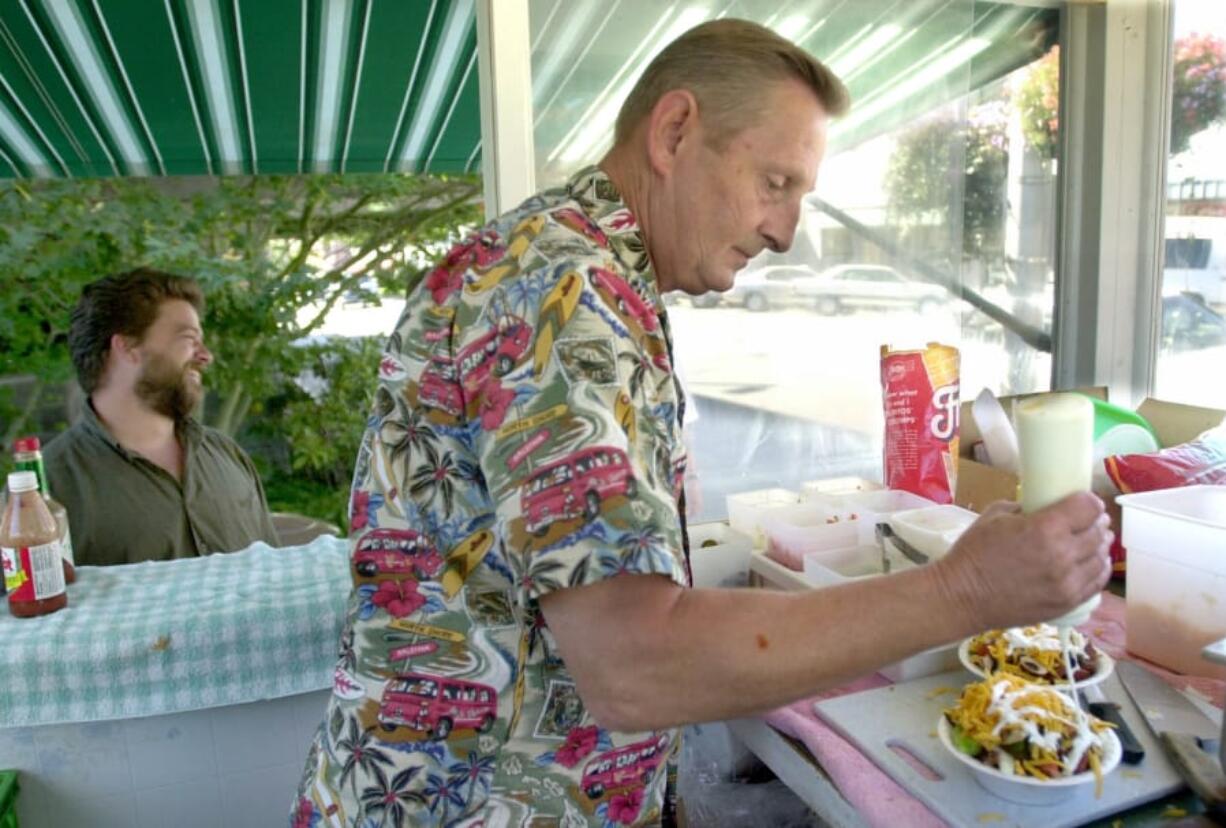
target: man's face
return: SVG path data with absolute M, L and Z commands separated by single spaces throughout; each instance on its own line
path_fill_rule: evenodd
M 825 145 L 826 115 L 814 93 L 799 80 L 787 80 L 763 91 L 768 100 L 758 121 L 731 137 L 723 149 L 715 149 L 706 138 L 681 143 L 673 178 L 673 209 L 666 235 L 658 240 L 665 250 L 652 246 L 663 290 L 679 289 L 692 295 L 731 289 L 735 273 L 764 248 L 786 251 L 792 244 L 801 208 L 801 198 L 813 189 Z
M 136 395 L 154 410 L 177 421 L 185 418 L 195 409 L 203 394 L 201 373 L 212 360 L 212 356 L 205 346 L 198 316 L 193 306 L 186 301 L 174 299 L 163 302 L 157 317 L 137 347 L 141 358 L 140 370 L 135 387 Z

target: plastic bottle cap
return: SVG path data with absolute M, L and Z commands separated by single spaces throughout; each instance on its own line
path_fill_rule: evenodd
M 14 494 L 38 489 L 38 478 L 35 472 L 29 471 L 19 471 L 17 472 L 11 472 L 8 476 L 8 487 Z
M 38 436 L 31 436 L 27 437 L 19 438 L 13 444 L 13 452 L 35 452 L 40 451 L 41 444 Z

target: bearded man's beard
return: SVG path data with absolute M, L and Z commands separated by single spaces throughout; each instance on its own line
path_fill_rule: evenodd
M 170 361 L 159 355 L 152 355 L 144 366 L 135 388 L 137 396 L 155 411 L 172 419 L 177 423 L 187 419 L 195 409 L 203 394 L 202 386 L 189 379 L 188 372 L 193 370 L 200 372 L 203 367 L 195 363 L 189 363 L 181 369 L 176 368 Z

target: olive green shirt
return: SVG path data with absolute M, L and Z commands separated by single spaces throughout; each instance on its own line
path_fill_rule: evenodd
M 51 495 L 65 506 L 68 513 L 77 565 L 108 565 L 201 556 L 209 553 L 238 551 L 259 540 L 276 546 L 277 539 L 258 474 L 248 455 L 230 437 L 188 419 L 177 430 L 185 450 L 182 482 L 143 456 L 119 445 L 88 404 L 80 421 L 45 445 L 44 457 Z

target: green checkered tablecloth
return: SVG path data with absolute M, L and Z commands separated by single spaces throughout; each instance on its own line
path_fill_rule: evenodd
M 129 718 L 271 699 L 331 687 L 350 582 L 347 541 L 326 535 L 305 546 L 275 549 L 260 542 L 241 552 L 188 559 L 108 567 L 82 567 L 69 591 L 69 608 L 37 619 L 16 619 L 0 608 L 0 727 Z

